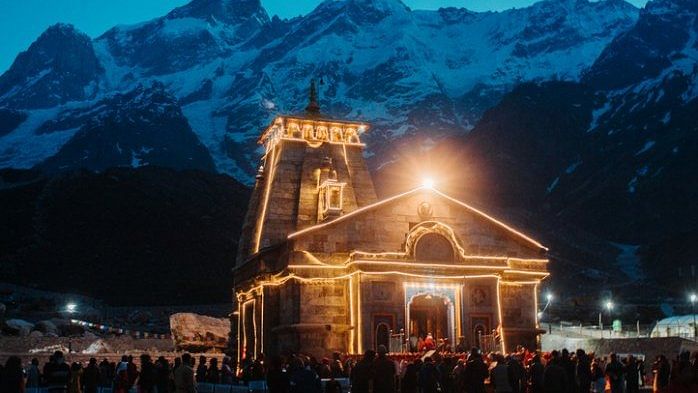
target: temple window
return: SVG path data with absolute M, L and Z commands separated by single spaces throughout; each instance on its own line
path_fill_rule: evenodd
M 340 183 L 335 180 L 330 179 L 321 184 L 319 188 L 318 209 L 318 220 L 321 221 L 332 216 L 337 216 L 341 214 L 343 206 L 343 189 L 346 183 Z

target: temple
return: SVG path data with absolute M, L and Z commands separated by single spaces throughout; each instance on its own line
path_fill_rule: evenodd
M 326 118 L 321 114 L 312 85 L 310 103 L 303 114 L 276 117 L 258 139 L 265 149 L 244 224 L 233 274 L 234 299 L 232 344 L 239 357 L 294 352 L 325 356 L 330 352 L 360 353 L 383 344 L 394 350 L 410 350 L 410 344 L 429 334 L 439 341 L 509 351 L 520 345 L 535 349 L 538 345 L 537 299 L 538 285 L 548 274 L 545 246 L 503 222 L 448 195 L 429 184 L 378 201 L 363 155 L 362 134 L 370 129 L 367 123 Z M 394 337 L 402 337 L 402 348 L 394 346 Z

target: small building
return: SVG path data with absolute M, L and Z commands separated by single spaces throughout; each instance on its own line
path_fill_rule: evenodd
M 389 343 L 391 335 L 400 332 L 413 341 L 428 334 L 453 345 L 460 341 L 464 346 L 483 345 L 483 336 L 495 337 L 496 349 L 509 351 L 520 345 L 535 349 L 538 345 L 537 297 L 539 284 L 548 274 L 546 248 L 537 241 L 497 219 L 426 184 L 379 201 L 363 156 L 362 135 L 370 129 L 367 123 L 327 118 L 320 113 L 311 87 L 311 102 L 303 114 L 276 117 L 258 140 L 265 149 L 242 232 L 236 264 L 233 270 L 234 307 L 231 339 L 239 357 L 297 351 L 323 357 L 332 352 L 357 353 Z
M 698 316 L 694 314 L 675 316 L 665 318 L 657 322 L 653 328 L 650 335 L 652 337 L 672 337 L 695 338 L 696 335 Z

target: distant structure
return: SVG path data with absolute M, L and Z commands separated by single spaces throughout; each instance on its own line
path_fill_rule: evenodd
M 305 114 L 277 116 L 258 140 L 265 148 L 243 228 L 233 277 L 234 305 L 231 337 L 239 358 L 292 351 L 324 356 L 334 351 L 358 353 L 383 344 L 396 350 L 390 335 L 403 331 L 411 344 L 430 332 L 438 342 L 485 346 L 484 336 L 500 350 L 510 351 L 520 344 L 533 349 L 538 346 L 537 296 L 538 285 L 548 274 L 545 246 L 496 219 L 435 189 L 431 183 L 379 201 L 363 156 L 362 134 L 370 128 L 365 123 L 327 118 L 321 114 L 313 82 Z

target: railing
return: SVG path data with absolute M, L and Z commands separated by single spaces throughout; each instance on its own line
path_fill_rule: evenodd
M 266 381 L 262 380 L 257 381 L 250 381 L 248 385 L 237 384 L 235 385 L 220 384 L 200 383 L 197 384 L 197 393 L 264 393 L 268 392 Z M 48 387 L 27 387 L 24 393 L 48 393 Z M 349 378 L 337 378 L 336 381 L 338 381 L 342 387 L 342 391 L 349 391 L 350 383 Z M 95 393 L 112 393 L 113 389 L 110 387 L 98 387 L 97 392 Z M 134 387 L 129 390 L 129 393 L 139 393 L 138 387 Z M 322 379 L 321 381 L 323 392 L 328 379 Z M 157 393 L 157 388 L 153 389 Z

